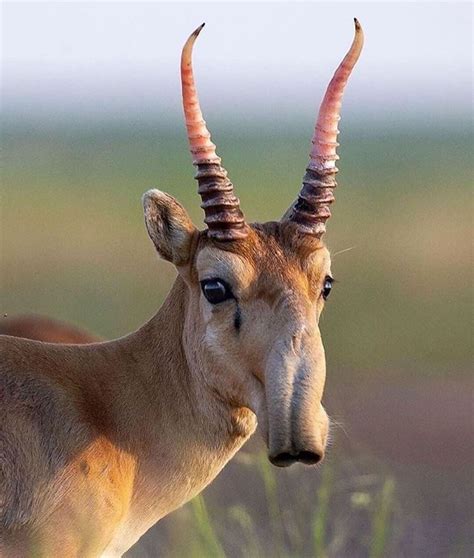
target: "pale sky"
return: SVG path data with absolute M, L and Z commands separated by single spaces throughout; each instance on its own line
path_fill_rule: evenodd
M 354 15 L 361 21 L 366 37 L 366 46 L 347 90 L 345 105 L 363 114 L 396 112 L 405 117 L 433 118 L 466 115 L 471 109 L 471 73 L 472 9 L 469 3 L 424 3 L 354 2 L 237 3 L 67 2 L 3 2 L 2 78 L 3 108 L 8 113 L 82 113 L 87 114 L 164 113 L 181 118 L 179 75 L 179 59 L 182 46 L 189 33 L 205 20 L 206 25 L 195 47 L 195 68 L 202 104 L 212 104 L 213 112 L 254 113 L 269 119 L 280 111 L 313 112 L 333 72 L 352 40 Z

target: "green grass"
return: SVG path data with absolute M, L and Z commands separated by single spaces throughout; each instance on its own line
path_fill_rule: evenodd
M 193 545 L 190 550 L 189 556 L 193 558 L 199 558 L 205 555 L 211 558 L 221 558 L 225 556 L 224 551 L 217 537 L 208 513 L 203 495 L 199 495 L 192 500 L 190 504 L 192 508 L 196 534 L 197 534 L 193 541 Z
M 393 511 L 395 487 L 395 483 L 394 478 L 390 477 L 385 480 L 380 494 L 377 499 L 377 505 L 374 514 L 372 524 L 372 534 L 369 554 L 370 558 L 383 558 L 387 553 L 387 548 L 390 538 L 390 532 L 391 516 Z
M 284 558 L 303 558 L 309 556 L 316 558 L 329 558 L 349 555 L 350 551 L 358 555 L 362 552 L 371 558 L 380 558 L 388 556 L 393 537 L 402 518 L 394 512 L 397 495 L 394 479 L 381 473 L 373 477 L 369 485 L 365 486 L 364 492 L 354 492 L 350 489 L 351 481 L 338 473 L 334 461 L 318 469 L 317 477 L 316 497 L 310 500 L 310 505 L 305 511 L 308 517 L 299 518 L 292 526 L 297 532 L 291 533 L 284 510 L 284 477 L 278 475 L 275 468 L 269 465 L 265 452 L 253 456 L 249 465 L 258 469 L 261 486 L 265 495 L 265 512 L 263 516 L 242 504 L 232 505 L 212 503 L 211 508 L 202 493 L 176 514 L 181 514 L 179 546 L 175 543 L 161 555 L 177 558 L 188 556 L 194 558 L 209 557 L 240 556 L 247 558 L 264 558 L 268 556 L 276 556 Z M 354 536 L 358 537 L 359 548 L 354 547 Z M 340 512 L 340 510 L 351 510 L 349 514 Z M 266 536 L 260 536 L 262 527 Z M 293 513 L 298 516 L 296 508 Z
M 254 522 L 251 513 L 242 505 L 236 505 L 228 508 L 228 517 L 239 526 L 243 536 L 242 547 L 242 557 L 257 557 L 262 555 L 261 545 L 256 532 Z
M 320 486 L 318 488 L 317 492 L 316 507 L 312 526 L 313 534 L 314 554 L 319 558 L 327 558 L 327 531 L 328 529 L 331 491 L 333 487 L 333 483 L 334 473 L 333 466 L 327 465 L 323 470 Z
M 277 487 L 277 481 L 274 470 L 270 464 L 266 455 L 262 453 L 258 458 L 258 468 L 262 482 L 263 482 L 268 513 L 268 519 L 273 541 L 275 556 L 279 557 L 283 556 L 282 551 L 284 547 L 284 526 L 278 498 Z

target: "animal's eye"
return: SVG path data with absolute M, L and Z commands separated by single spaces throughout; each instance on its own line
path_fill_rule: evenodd
M 212 304 L 217 304 L 231 298 L 233 298 L 233 294 L 228 284 L 220 279 L 210 279 L 201 281 L 201 285 L 202 291 L 207 300 Z
M 333 278 L 329 276 L 326 276 L 325 279 L 322 291 L 322 296 L 325 301 L 328 297 L 331 291 L 333 283 Z

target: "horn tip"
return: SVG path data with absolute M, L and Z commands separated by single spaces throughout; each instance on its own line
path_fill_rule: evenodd
M 182 69 L 189 69 L 191 62 L 191 57 L 194 43 L 196 39 L 200 33 L 205 24 L 203 23 L 189 36 L 183 48 L 181 61 Z
M 193 37 L 195 38 L 199 35 L 201 31 L 204 27 L 205 26 L 205 22 L 203 22 L 192 34 Z
M 361 24 L 360 23 L 358 19 L 354 17 L 354 23 L 356 32 L 358 32 L 362 30 Z

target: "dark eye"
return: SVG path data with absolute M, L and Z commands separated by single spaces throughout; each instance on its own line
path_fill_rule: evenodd
M 326 300 L 330 294 L 332 287 L 333 283 L 333 279 L 329 276 L 326 276 L 323 287 L 322 292 L 323 299 Z
M 201 285 L 202 291 L 207 300 L 212 304 L 217 304 L 233 297 L 232 291 L 227 283 L 220 279 L 210 279 L 208 280 L 201 281 Z

